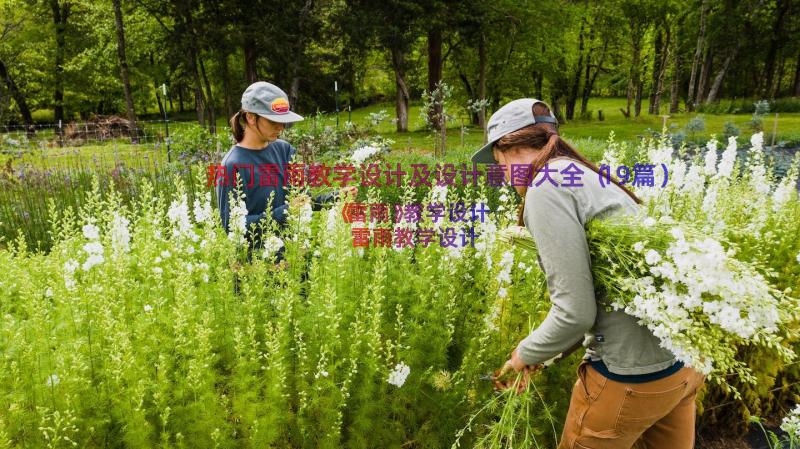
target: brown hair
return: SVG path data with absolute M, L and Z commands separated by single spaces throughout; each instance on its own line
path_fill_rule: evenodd
M 500 138 L 492 147 L 502 152 L 517 146 L 523 146 L 538 149 L 540 154 L 533 160 L 531 174 L 532 178 L 550 160 L 557 157 L 566 157 L 577 160 L 600 175 L 599 168 L 587 159 L 571 145 L 562 139 L 555 125 L 550 123 L 537 123 L 519 129 Z M 609 176 L 610 181 L 619 187 L 638 204 L 643 203 L 635 194 L 613 177 Z M 550 109 L 542 103 L 535 103 L 532 111 L 535 116 L 544 115 L 550 116 Z M 518 212 L 518 224 L 523 227 L 524 197 Z
M 245 127 L 244 123 L 246 111 L 240 108 L 231 118 L 229 122 L 232 134 L 236 142 L 238 143 L 242 141 L 244 137 Z

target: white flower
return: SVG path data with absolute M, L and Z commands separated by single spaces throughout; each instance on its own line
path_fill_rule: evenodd
M 355 163 L 359 164 L 364 162 L 367 159 L 380 152 L 380 148 L 368 145 L 357 149 L 354 152 L 351 156 L 351 160 Z
M 58 375 L 56 374 L 52 374 L 47 378 L 46 382 L 46 386 L 54 386 L 59 384 L 60 383 L 60 379 Z
M 100 254 L 91 254 L 83 264 L 82 267 L 83 270 L 86 271 L 90 270 L 93 266 L 98 265 L 104 262 L 104 257 Z
M 447 185 L 435 185 L 431 190 L 431 203 L 446 203 L 447 201 L 448 189 Z
M 144 312 L 148 313 L 152 312 L 153 308 L 150 304 L 145 304 L 143 308 L 144 308 Z
M 410 367 L 404 363 L 400 361 L 389 374 L 388 382 L 398 387 L 402 387 L 410 373 Z
M 82 227 L 84 237 L 90 240 L 94 240 L 99 238 L 99 231 L 98 227 L 93 224 L 87 224 Z
M 497 293 L 498 297 L 502 298 L 506 298 L 507 296 L 507 290 L 504 288 L 500 288 Z
M 203 200 L 195 199 L 194 206 L 194 212 L 195 220 L 199 223 L 213 224 L 213 210 L 211 204 L 211 193 L 207 192 Z
M 83 249 L 89 256 L 82 266 L 83 271 L 87 271 L 96 265 L 103 263 L 104 259 L 103 255 L 104 249 L 102 245 L 99 241 L 92 241 L 83 245 Z
M 102 244 L 99 242 L 91 242 L 84 244 L 83 249 L 86 253 L 90 255 L 97 254 L 103 254 L 104 250 Z
M 265 239 L 264 244 L 264 250 L 263 257 L 267 258 L 277 253 L 284 245 L 283 240 L 278 237 L 274 235 L 272 235 Z
M 153 267 L 153 271 L 154 273 L 159 274 L 163 273 L 163 269 L 161 267 L 155 266 L 157 267 Z
M 173 234 L 175 237 L 180 236 L 191 237 L 193 233 L 192 226 L 189 215 L 189 207 L 186 195 L 184 194 L 179 200 L 173 200 L 168 210 L 167 215 L 170 221 L 174 225 Z
M 232 241 L 241 244 L 245 243 L 246 223 L 247 225 L 246 218 L 248 212 L 244 201 L 240 199 L 240 200 L 231 203 L 234 205 L 230 208 L 229 217 L 229 229 L 228 238 Z
M 167 250 L 163 250 L 160 254 L 162 258 L 169 258 L 171 255 L 171 253 Z
M 757 150 L 762 150 L 763 148 L 763 136 L 764 138 L 763 132 L 759 132 L 754 134 L 751 136 L 751 141 L 752 149 Z
M 780 428 L 785 432 L 795 439 L 800 439 L 800 403 L 787 415 L 783 419 Z
M 499 264 L 500 270 L 497 275 L 496 279 L 500 284 L 507 283 L 511 283 L 511 271 L 513 267 L 514 257 L 514 253 L 511 251 L 506 251 L 503 255 Z
M 718 143 L 716 139 L 711 139 L 706 146 L 707 150 L 704 161 L 704 173 L 707 177 L 716 174 L 717 152 L 716 148 Z
M 643 220 L 643 225 L 646 227 L 651 227 L 655 225 L 657 223 L 656 222 L 655 218 L 651 217 L 648 217 Z
M 737 145 L 735 136 L 730 136 L 728 140 L 728 145 L 722 155 L 718 168 L 716 176 L 720 178 L 728 178 L 731 176 L 737 156 Z
M 698 165 L 692 165 L 685 177 L 682 190 L 685 194 L 692 195 L 700 194 L 704 190 L 705 179 L 701 171 L 701 167 Z
M 76 281 L 74 278 L 74 273 L 80 266 L 79 262 L 73 259 L 69 259 L 63 266 L 64 270 L 64 275 L 65 285 L 68 290 L 73 290 L 76 285 Z
M 129 224 L 129 220 L 120 214 L 115 212 L 111 227 L 111 244 L 114 254 L 117 255 L 129 252 L 130 237 L 130 233 L 128 228 Z
M 633 246 L 634 251 L 641 253 L 644 249 L 644 243 L 640 241 L 638 242 L 636 242 Z
M 45 297 L 52 297 L 53 295 L 53 291 L 51 287 L 48 287 L 45 292 Z

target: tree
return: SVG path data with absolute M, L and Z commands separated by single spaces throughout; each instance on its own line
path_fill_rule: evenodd
M 688 89 L 686 104 L 688 110 L 693 111 L 695 103 L 695 90 L 697 73 L 706 44 L 706 38 L 705 34 L 706 26 L 706 17 L 708 10 L 708 0 L 702 0 L 700 12 L 700 24 L 698 34 L 696 47 L 693 59 Z
M 651 24 L 655 4 L 647 0 L 625 0 L 622 5 L 622 11 L 628 26 L 631 57 L 629 69 L 628 84 L 626 91 L 627 103 L 626 108 L 623 112 L 626 117 L 631 117 L 630 103 L 634 103 L 634 117 L 640 116 L 643 87 L 641 75 L 643 40 L 645 35 Z
M 359 33 L 363 37 L 352 40 L 359 41 L 364 45 L 369 45 L 370 40 L 374 40 L 389 53 L 391 67 L 394 74 L 395 90 L 396 127 L 398 132 L 408 132 L 408 111 L 411 94 L 406 76 L 409 69 L 407 55 L 413 44 L 420 34 L 419 25 L 424 11 L 422 1 L 404 0 L 353 0 L 347 3 L 347 14 L 351 19 L 348 24 L 347 33 Z
M 6 61 L 11 61 L 18 57 L 12 49 L 18 49 L 20 47 L 14 38 L 22 34 L 22 30 L 26 20 L 24 11 L 19 10 L 20 5 L 15 5 L 10 2 L 4 5 L 0 10 L 3 14 L 0 20 L 0 82 L 4 83 L 9 94 L 16 104 L 24 124 L 29 135 L 35 132 L 31 110 L 22 88 L 19 86 Z
M 136 116 L 131 89 L 129 71 L 125 50 L 125 35 L 121 5 L 121 0 L 112 0 L 115 16 L 115 26 L 116 30 L 118 55 L 120 70 L 120 75 L 123 83 L 123 87 L 126 100 L 128 120 L 135 124 L 136 120 Z
M 54 25 L 56 45 L 54 63 L 54 85 L 53 96 L 55 121 L 62 122 L 64 118 L 64 66 L 66 47 L 65 42 L 67 25 L 71 7 L 69 0 L 49 0 Z

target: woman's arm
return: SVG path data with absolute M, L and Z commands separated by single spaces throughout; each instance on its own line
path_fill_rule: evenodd
M 588 245 L 584 228 L 579 218 L 579 204 L 574 191 L 565 187 L 557 187 L 547 181 L 538 186 L 530 186 L 525 201 L 525 220 L 527 228 L 532 231 L 546 279 L 552 305 L 542 324 L 521 341 L 517 349 L 520 358 L 528 365 L 540 364 L 568 349 L 584 337 L 584 333 L 594 326 L 597 307 L 595 298 Z

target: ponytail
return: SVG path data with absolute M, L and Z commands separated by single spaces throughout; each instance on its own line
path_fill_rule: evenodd
M 562 139 L 558 131 L 554 125 L 549 123 L 537 123 L 520 129 L 504 136 L 495 143 L 494 147 L 500 151 L 505 151 L 513 147 L 522 146 L 541 149 L 538 156 L 532 161 L 531 179 L 527 181 L 531 183 L 536 174 L 546 165 L 549 160 L 558 157 L 566 157 L 577 160 L 601 176 L 599 168 L 593 163 L 589 161 L 580 153 L 568 143 Z M 609 176 L 610 181 L 623 190 L 636 204 L 643 204 L 641 200 L 629 189 L 612 176 Z M 550 110 L 539 103 L 534 106 L 534 115 L 550 115 Z M 523 216 L 524 212 L 524 194 L 523 200 L 519 207 L 518 216 L 518 225 L 524 226 Z
M 243 123 L 245 112 L 244 110 L 240 109 L 231 118 L 229 122 L 230 126 L 234 139 L 237 143 L 241 142 L 244 138 L 244 134 L 245 128 Z

